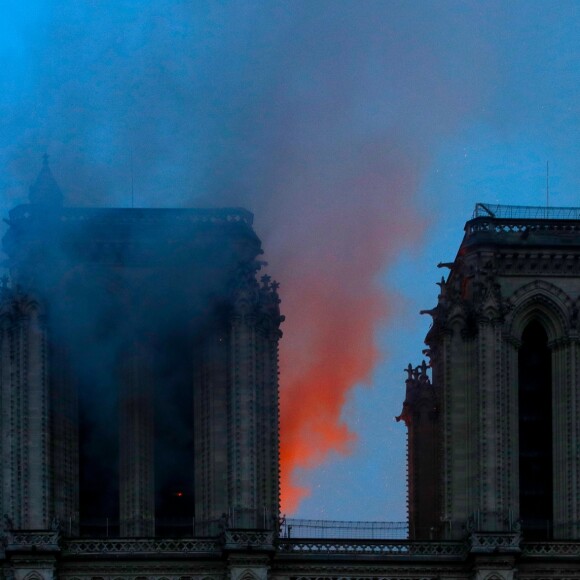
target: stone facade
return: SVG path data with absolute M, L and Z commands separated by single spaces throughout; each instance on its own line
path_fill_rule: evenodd
M 277 287 L 266 275 L 258 282 L 260 244 L 251 227 L 251 214 L 243 210 L 89 210 L 62 207 L 62 196 L 45 163 L 27 204 L 11 211 L 5 246 L 11 272 L 0 288 L 0 505 L 4 516 L 0 525 L 0 580 L 259 580 L 580 579 L 578 415 L 580 401 L 577 305 L 580 293 L 580 219 L 547 215 L 534 218 L 506 217 L 483 207 L 466 226 L 466 236 L 441 291 L 427 340 L 430 363 L 407 367 L 406 398 L 400 418 L 409 429 L 409 540 L 313 539 L 281 537 L 278 519 L 278 346 L 281 320 Z M 520 435 L 522 389 L 537 398 L 533 376 L 522 388 L 528 346 L 544 358 L 542 370 L 550 369 L 553 481 L 553 511 L 547 536 L 536 541 L 520 523 L 519 494 L 534 492 L 520 483 Z M 194 517 L 179 533 L 163 518 L 177 510 Z M 81 512 L 108 514 L 112 508 L 119 514 L 101 527 Z M 185 478 L 174 477 L 170 462 L 187 456 L 180 469 L 193 471 Z M 96 471 L 100 449 L 109 454 Z M 528 339 L 532 322 L 542 328 Z M 191 489 L 170 487 L 190 480 Z M 191 491 L 191 503 L 178 503 Z
M 530 543 L 521 541 L 519 534 L 472 534 L 462 541 L 356 540 L 325 540 L 279 539 L 272 532 L 229 529 L 216 538 L 165 539 L 159 538 L 80 539 L 65 538 L 54 532 L 16 532 L 7 535 L 0 569 L 3 578 L 49 580 L 56 578 L 71 580 L 267 580 L 342 580 L 487 579 L 511 580 L 515 578 L 530 580 L 580 578 L 580 543 L 572 541 Z

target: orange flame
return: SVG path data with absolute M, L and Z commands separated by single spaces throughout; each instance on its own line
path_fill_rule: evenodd
M 415 188 L 410 172 L 406 173 L 400 164 L 394 171 L 399 181 L 390 184 L 395 190 L 392 196 L 387 195 L 384 179 L 373 174 L 352 187 L 362 195 L 338 195 L 315 206 L 306 198 L 302 207 L 293 195 L 292 202 L 282 208 L 284 220 L 277 219 L 293 228 L 292 232 L 277 231 L 277 237 L 267 241 L 268 256 L 274 266 L 282 268 L 282 310 L 286 317 L 281 345 L 281 461 L 282 513 L 293 513 L 310 491 L 296 480 L 297 470 L 319 466 L 332 451 L 348 455 L 354 448 L 356 437 L 341 419 L 341 413 L 350 391 L 355 385 L 368 382 L 380 356 L 375 340 L 375 331 L 388 315 L 386 292 L 379 286 L 377 276 L 403 247 L 418 237 L 412 223 L 420 230 L 423 225 L 406 201 Z M 293 215 L 298 207 L 301 215 Z

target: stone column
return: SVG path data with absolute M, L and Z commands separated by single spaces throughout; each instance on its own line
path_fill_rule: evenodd
M 195 348 L 194 383 L 195 499 L 196 529 L 203 533 L 216 533 L 224 513 L 231 528 L 274 528 L 279 516 L 279 407 L 278 384 L 278 342 L 281 335 L 279 328 L 281 321 L 277 284 L 264 277 L 259 287 L 252 269 L 238 273 L 231 303 L 217 308 L 209 328 L 203 334 L 202 342 Z
M 1 410 L 2 416 L 2 468 L 3 506 L 13 528 L 24 529 L 47 529 L 53 516 L 52 509 L 51 435 L 46 326 L 37 302 L 19 291 L 9 293 L 5 288 L 2 334 Z
M 439 537 L 446 539 L 456 539 L 464 537 L 477 505 L 479 472 L 478 467 L 478 446 L 480 427 L 478 423 L 478 416 L 480 403 L 478 386 L 479 376 L 478 360 L 479 356 L 477 333 L 471 314 L 471 291 L 457 279 L 446 282 L 443 278 L 440 283 L 441 291 L 436 308 L 421 312 L 433 316 L 433 325 L 426 338 L 432 365 L 432 383 L 439 406 L 438 426 L 432 430 L 439 438 L 437 457 L 433 461 L 433 469 L 438 472 L 435 485 L 440 488 L 434 497 L 422 487 L 417 488 L 418 498 L 413 501 L 415 508 L 422 502 L 433 510 L 433 527 L 440 526 Z M 422 435 L 427 439 L 429 429 Z M 433 450 L 433 441 L 427 447 Z
M 465 326 L 464 316 L 457 316 L 448 322 L 448 327 L 444 333 L 440 352 L 443 356 L 442 415 L 442 436 L 444 462 L 443 471 L 443 522 L 445 537 L 449 539 L 463 537 L 468 519 L 471 515 L 469 480 L 470 476 L 469 465 L 472 452 L 470 447 L 472 430 L 477 429 L 476 424 L 471 422 L 468 414 L 471 391 L 475 385 L 467 383 L 465 372 L 471 361 L 467 360 L 468 348 L 462 336 Z
M 578 387 L 576 372 L 576 343 L 569 339 L 560 339 L 549 345 L 552 352 L 552 376 L 553 424 L 552 428 L 553 454 L 553 539 L 575 539 L 579 537 L 580 516 L 578 502 L 579 497 L 578 484 L 579 461 L 578 456 L 578 403 L 575 391 Z
M 219 532 L 218 523 L 223 514 L 228 512 L 228 410 L 229 330 L 222 321 L 222 312 L 216 312 L 211 328 L 204 334 L 203 343 L 197 345 L 194 355 L 195 364 L 193 381 L 194 397 L 194 442 L 195 448 L 194 463 L 195 485 L 195 526 L 197 535 L 213 535 Z
M 256 365 L 256 331 L 258 295 L 258 286 L 251 268 L 240 272 L 234 292 L 231 318 L 229 415 L 228 428 L 228 483 L 230 503 L 230 526 L 237 528 L 253 528 L 257 526 L 260 507 L 257 494 L 258 459 L 258 443 Z
M 278 343 L 282 335 L 279 326 L 284 319 L 279 310 L 278 284 L 271 281 L 269 276 L 263 276 L 259 296 L 258 323 L 256 339 L 257 345 L 257 417 L 259 438 L 258 443 L 258 499 L 262 514 L 258 513 L 258 527 L 268 528 L 277 527 L 280 506 L 279 487 L 279 394 L 278 377 L 279 373 L 278 352 Z
M 40 529 L 48 528 L 53 517 L 51 501 L 51 432 L 49 408 L 50 398 L 48 379 L 48 353 L 45 323 L 36 304 L 31 304 L 27 311 L 27 316 L 23 317 L 22 322 L 27 325 L 27 360 L 23 361 L 27 368 L 25 386 L 28 387 L 27 426 L 27 442 L 29 456 L 28 469 L 28 504 L 26 508 L 27 528 Z
M 481 435 L 478 442 L 479 469 L 478 496 L 476 506 L 476 529 L 488 531 L 503 531 L 507 513 L 505 513 L 503 480 L 507 477 L 503 463 L 505 452 L 503 448 L 502 426 L 506 424 L 507 418 L 504 411 L 505 401 L 502 385 L 502 343 L 500 322 L 490 316 L 481 316 L 478 326 L 478 381 L 477 386 L 478 400 L 478 430 Z
M 155 532 L 154 508 L 154 474 L 153 391 L 153 378 L 150 363 L 151 354 L 142 343 L 135 341 L 125 352 L 120 364 L 120 524 L 120 534 L 124 537 L 138 537 L 153 536 Z
M 505 374 L 504 383 L 506 401 L 505 414 L 505 436 L 503 445 L 505 460 L 506 496 L 505 500 L 508 511 L 508 528 L 511 532 L 519 526 L 520 515 L 519 508 L 519 449 L 518 380 L 518 352 L 521 345 L 520 341 L 507 334 L 504 338 Z
M 51 411 L 53 430 L 54 505 L 55 515 L 60 524 L 62 532 L 66 535 L 77 535 L 79 531 L 79 465 L 78 432 L 78 386 L 75 381 L 71 366 L 69 349 L 61 344 L 53 344 L 51 348 Z

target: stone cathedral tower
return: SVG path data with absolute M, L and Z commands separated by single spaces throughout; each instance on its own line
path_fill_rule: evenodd
M 0 506 L 6 531 L 59 529 L 65 536 L 181 537 L 214 536 L 226 527 L 275 530 L 279 512 L 278 352 L 280 316 L 277 286 L 267 275 L 256 281 L 262 245 L 252 228 L 252 214 L 242 209 L 200 210 L 63 208 L 63 198 L 45 159 L 40 175 L 30 190 L 29 203 L 12 209 L 4 242 L 10 276 L 2 282 L 0 305 Z
M 409 508 L 411 535 L 419 539 L 437 538 L 458 539 L 471 532 L 473 537 L 504 536 L 507 546 L 520 532 L 525 540 L 580 539 L 580 318 L 580 210 L 477 205 L 473 218 L 465 225 L 465 235 L 454 263 L 439 265 L 451 269 L 448 278 L 441 280 L 437 307 L 425 312 L 433 317 L 433 324 L 426 338 L 432 378 L 428 377 L 427 366 L 409 368 L 406 399 L 401 417 L 407 423 L 409 435 Z

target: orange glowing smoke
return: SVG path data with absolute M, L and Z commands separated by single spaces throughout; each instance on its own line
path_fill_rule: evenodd
M 316 288 L 293 296 L 294 300 L 285 300 L 285 307 L 295 319 L 286 328 L 290 344 L 282 349 L 281 372 L 284 386 L 281 397 L 282 419 L 282 443 L 281 454 L 282 476 L 282 513 L 292 513 L 309 491 L 292 480 L 292 474 L 297 467 L 313 467 L 319 464 L 331 450 L 346 454 L 352 447 L 354 436 L 339 419 L 350 388 L 367 378 L 377 360 L 378 353 L 373 340 L 373 327 L 384 315 L 384 302 L 380 295 L 355 297 L 340 295 L 330 296 L 324 291 L 317 295 Z M 304 299 L 309 307 L 301 314 L 300 307 Z M 306 332 L 302 340 L 297 337 L 301 329 Z M 297 335 L 294 340 L 290 340 L 294 330 Z
M 341 420 L 341 412 L 351 389 L 357 384 L 368 382 L 380 354 L 375 342 L 377 326 L 384 322 L 389 310 L 385 290 L 380 287 L 379 275 L 402 248 L 418 238 L 424 226 L 411 205 L 416 185 L 412 169 L 400 157 L 391 171 L 383 166 L 380 173 L 369 168 L 369 160 L 360 161 L 360 173 L 352 181 L 320 188 L 310 197 L 306 191 L 293 191 L 275 201 L 279 206 L 267 208 L 266 216 L 279 228 L 264 238 L 272 272 L 281 281 L 282 311 L 286 316 L 281 345 L 281 435 L 282 513 L 292 514 L 309 491 L 296 480 L 296 469 L 319 466 L 331 452 L 346 454 L 353 450 L 356 437 Z

